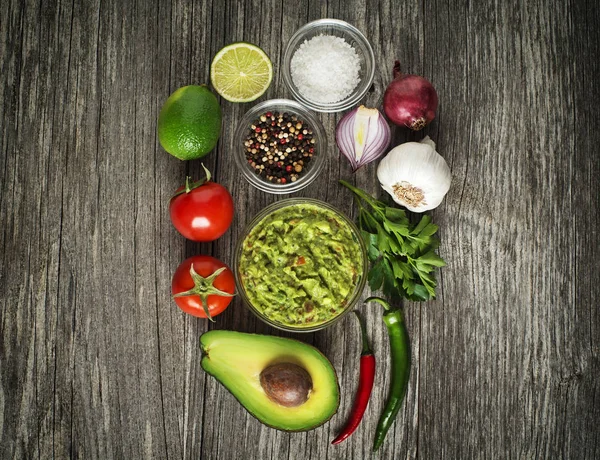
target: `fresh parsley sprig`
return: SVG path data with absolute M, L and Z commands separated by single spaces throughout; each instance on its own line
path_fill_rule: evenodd
M 445 262 L 436 252 L 440 241 L 434 236 L 438 229 L 438 225 L 432 224 L 430 216 L 424 215 L 418 224 L 411 223 L 403 210 L 387 205 L 341 179 L 340 183 L 353 192 L 359 211 L 358 222 L 371 265 L 368 275 L 369 286 L 373 292 L 381 288 L 384 294 L 393 299 L 405 298 L 416 301 L 424 301 L 435 297 L 436 279 L 434 273 L 435 268 L 445 266 Z

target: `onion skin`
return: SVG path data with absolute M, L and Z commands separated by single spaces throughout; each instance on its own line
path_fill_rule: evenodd
M 399 126 L 405 126 L 415 131 L 422 129 L 434 119 L 438 104 L 438 96 L 436 91 L 432 84 L 426 79 L 420 76 L 414 75 L 405 75 L 401 73 L 399 61 L 395 61 L 394 70 L 394 79 L 388 86 L 384 94 L 383 107 L 386 114 L 390 121 Z

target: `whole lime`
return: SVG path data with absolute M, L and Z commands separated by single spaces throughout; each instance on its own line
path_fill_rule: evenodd
M 215 146 L 220 136 L 222 115 L 221 108 L 215 95 L 204 85 L 191 85 L 180 88 L 170 95 L 160 111 L 158 122 L 158 137 L 163 148 L 172 155 L 182 160 L 190 160 L 200 158 L 209 153 Z

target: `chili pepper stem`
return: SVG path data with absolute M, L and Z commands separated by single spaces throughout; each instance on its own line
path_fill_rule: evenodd
M 366 299 L 365 298 L 365 303 L 367 303 L 373 301 L 378 303 L 382 305 L 386 311 L 388 311 L 392 310 L 392 308 L 388 301 L 379 297 L 373 296 Z
M 368 342 L 365 323 L 364 320 L 358 312 L 357 310 L 352 311 L 358 319 L 360 325 L 362 341 L 362 349 L 361 356 L 369 355 L 373 354 Z

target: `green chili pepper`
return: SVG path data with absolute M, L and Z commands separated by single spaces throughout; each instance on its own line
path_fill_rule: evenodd
M 386 300 L 378 297 L 368 297 L 365 302 L 374 301 L 380 303 L 385 309 L 383 316 L 383 320 L 387 327 L 390 342 L 391 356 L 391 384 L 388 399 L 385 407 L 379 420 L 375 435 L 373 451 L 376 451 L 382 444 L 388 431 L 392 425 L 398 413 L 408 386 L 411 361 L 410 343 L 408 333 L 403 318 L 402 311 L 398 308 L 392 308 Z

